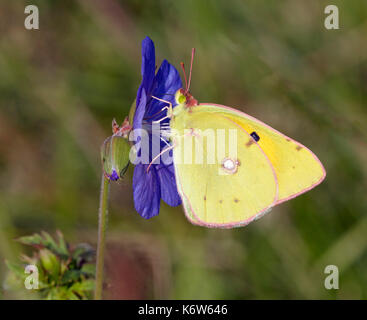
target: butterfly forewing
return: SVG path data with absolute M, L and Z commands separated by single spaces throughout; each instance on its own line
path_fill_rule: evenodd
M 279 186 L 279 190 L 278 203 L 286 201 L 311 189 L 321 183 L 325 176 L 325 170 L 318 158 L 307 148 L 298 142 L 288 137 L 258 120 L 250 116 L 235 109 L 223 106 L 201 104 L 198 108 L 204 113 L 209 112 L 228 117 L 240 126 L 250 134 L 255 133 L 258 138 L 257 143 L 265 153 L 271 162 L 276 173 Z

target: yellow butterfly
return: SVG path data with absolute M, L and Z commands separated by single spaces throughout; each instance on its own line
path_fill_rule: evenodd
M 293 198 L 313 188 L 322 182 L 326 175 L 325 169 L 315 154 L 303 145 L 260 121 L 242 112 L 225 106 L 208 103 L 198 103 L 188 91 L 190 80 L 187 86 L 177 91 L 175 98 L 177 104 L 170 112 L 170 127 L 172 132 L 173 150 L 173 158 L 178 191 L 181 196 L 186 216 L 193 224 L 209 227 L 229 228 L 243 226 L 262 216 L 276 205 Z M 236 139 L 231 139 L 236 150 L 235 157 L 231 156 L 228 147 L 220 147 L 219 141 L 223 142 L 222 133 L 226 137 L 230 136 L 231 132 L 236 132 Z M 204 133 L 212 132 L 211 136 L 216 142 L 217 150 L 210 151 L 210 140 Z M 193 161 L 184 161 L 186 154 L 189 150 Z M 213 159 L 213 153 L 216 161 L 208 161 L 209 157 Z

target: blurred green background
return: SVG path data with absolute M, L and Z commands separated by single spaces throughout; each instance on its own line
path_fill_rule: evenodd
M 141 41 L 147 34 L 155 41 L 158 64 L 165 58 L 178 68 L 180 60 L 189 63 L 192 46 L 197 49 L 191 91 L 200 102 L 213 102 L 239 108 L 308 146 L 317 154 L 327 170 L 326 180 L 315 189 L 272 210 L 270 214 L 246 227 L 232 230 L 211 230 L 191 225 L 185 218 L 181 207 L 171 208 L 163 204 L 159 216 L 147 221 L 135 213 L 132 197 L 132 166 L 123 182 L 111 186 L 105 298 L 238 299 L 367 299 L 367 293 L 367 187 L 367 41 L 367 4 L 365 0 L 341 1 L 266 0 L 188 1 L 150 0 L 53 0 L 11 1 L 0 0 L 0 279 L 2 283 L 7 270 L 3 260 L 15 261 L 25 249 L 12 239 L 44 230 L 53 234 L 59 228 L 70 243 L 84 241 L 96 245 L 100 174 L 100 145 L 111 132 L 111 121 L 114 116 L 120 123 L 127 114 L 140 82 Z M 40 12 L 40 30 L 24 29 L 24 7 L 29 4 L 37 5 Z M 332 3 L 339 7 L 340 30 L 324 29 L 324 7 Z M 339 290 L 326 290 L 324 268 L 331 263 L 339 268 Z M 7 293 L 2 291 L 0 298 L 7 299 Z

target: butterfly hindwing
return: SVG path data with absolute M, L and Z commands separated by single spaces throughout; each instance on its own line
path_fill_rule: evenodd
M 214 227 L 232 227 L 246 224 L 273 206 L 277 200 L 278 187 L 275 172 L 269 159 L 256 142 L 240 125 L 225 115 L 203 110 L 199 107 L 194 107 L 192 112 L 180 115 L 175 118 L 175 122 L 171 124 L 172 129 L 177 130 L 174 140 L 175 147 L 173 153 L 178 190 L 182 198 L 187 216 L 192 223 Z M 236 171 L 229 173 L 223 167 L 223 161 L 230 156 L 228 149 L 219 151 L 221 143 L 216 144 L 217 150 L 208 150 L 208 137 L 205 133 L 212 132 L 215 141 L 220 140 L 219 134 L 223 134 L 228 139 L 230 130 L 235 130 L 237 134 L 236 141 L 237 152 L 236 159 Z M 185 146 L 191 145 L 192 161 L 187 156 L 188 148 L 181 149 Z M 207 161 L 215 153 L 215 161 Z M 204 160 L 198 164 L 197 158 Z

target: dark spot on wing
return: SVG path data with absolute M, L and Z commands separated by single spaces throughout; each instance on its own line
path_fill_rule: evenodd
M 255 131 L 250 134 L 253 139 L 257 142 L 261 139 L 260 138 L 256 132 Z
M 204 196 L 204 201 L 206 201 L 206 196 Z
M 291 140 L 288 138 L 286 138 L 286 141 L 290 142 Z
M 236 197 L 234 200 L 235 203 L 238 203 L 239 201 Z
M 222 203 L 223 201 L 224 200 L 219 200 L 219 203 Z
M 296 148 L 297 151 L 299 151 L 303 148 L 301 146 L 297 145 Z
M 254 145 L 254 140 L 253 139 L 249 139 L 249 140 L 246 144 L 247 147 L 250 147 L 253 143 Z

